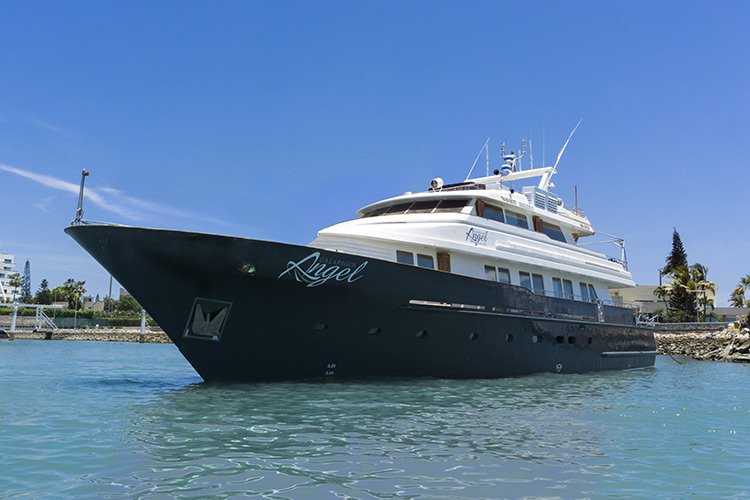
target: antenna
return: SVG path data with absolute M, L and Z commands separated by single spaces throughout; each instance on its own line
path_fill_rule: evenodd
M 488 138 L 485 144 L 486 165 L 486 176 L 489 176 L 489 151 L 488 146 L 489 138 Z
M 577 129 L 580 125 L 582 121 L 582 118 L 576 125 L 571 132 L 561 149 L 557 156 L 555 163 L 549 170 L 550 171 L 545 172 L 540 181 L 538 187 L 539 189 L 544 191 L 548 190 L 551 184 L 551 179 L 555 172 L 556 174 L 556 168 L 569 143 Z
M 477 155 L 465 179 L 466 182 L 470 177 L 472 172 L 477 163 L 482 152 L 485 148 L 487 148 L 490 138 L 488 137 L 485 143 L 480 150 Z
M 576 215 L 580 215 L 580 213 L 578 201 L 578 192 L 577 185 L 574 185 L 574 189 L 575 209 L 575 213 Z
M 552 169 L 556 168 L 563 154 L 573 135 L 576 131 L 582 121 L 582 119 L 579 120 L 579 121 L 572 131 L 558 154 L 556 161 Z
M 530 138 L 528 142 L 529 146 L 530 166 L 531 170 L 532 169 L 534 168 L 533 155 L 533 144 L 531 139 Z
M 543 129 L 542 148 L 542 153 L 543 157 L 542 158 L 542 164 L 543 168 L 546 164 L 545 157 L 545 127 L 543 124 Z

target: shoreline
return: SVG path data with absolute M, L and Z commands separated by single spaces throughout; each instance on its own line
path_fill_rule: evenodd
M 707 331 L 654 331 L 657 351 L 663 355 L 684 357 L 699 360 L 750 363 L 750 328 L 737 329 L 731 326 L 721 330 Z M 120 328 L 81 329 L 63 329 L 34 332 L 27 330 L 15 331 L 15 340 L 46 340 L 117 342 L 140 343 L 140 328 L 124 327 Z M 143 338 L 143 343 L 158 344 L 167 344 L 172 343 L 168 336 L 160 328 L 147 328 Z
M 122 342 L 136 343 L 140 342 L 140 328 L 133 328 L 125 327 L 123 328 L 77 329 L 59 329 L 52 331 L 43 331 L 35 332 L 27 330 L 17 330 L 15 333 L 15 340 L 48 340 L 81 341 Z M 143 343 L 163 344 L 172 343 L 168 336 L 161 329 L 155 328 L 147 328 L 144 335 Z

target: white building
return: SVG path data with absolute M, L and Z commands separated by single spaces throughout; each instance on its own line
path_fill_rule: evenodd
M 10 301 L 13 296 L 13 290 L 10 284 L 11 277 L 15 272 L 15 264 L 14 255 L 3 253 L 0 252 L 0 301 Z

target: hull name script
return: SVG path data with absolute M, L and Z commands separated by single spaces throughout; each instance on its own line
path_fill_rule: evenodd
M 315 252 L 298 261 L 289 261 L 286 269 L 277 277 L 280 278 L 286 275 L 291 275 L 297 282 L 306 283 L 306 287 L 316 287 L 325 283 L 330 280 L 352 283 L 362 278 L 361 272 L 367 265 L 369 261 L 365 261 L 357 267 L 333 265 L 326 263 L 321 257 L 319 252 Z

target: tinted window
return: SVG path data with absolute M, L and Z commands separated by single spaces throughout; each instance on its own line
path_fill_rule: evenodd
M 527 287 L 527 288 L 531 289 L 531 277 L 529 273 L 525 272 L 519 272 L 520 282 L 521 286 Z
M 470 201 L 467 199 L 444 199 L 446 200 L 441 200 L 438 206 L 435 210 L 435 212 L 460 212 L 466 205 Z
M 503 211 L 501 208 L 486 204 L 484 208 L 483 215 L 486 219 L 494 220 L 500 222 L 506 222 L 503 215 Z
M 492 281 L 497 281 L 496 271 L 495 267 L 486 265 L 484 266 L 485 274 L 485 278 Z
M 499 268 L 497 269 L 498 275 L 498 281 L 503 283 L 507 283 L 510 284 L 511 282 L 510 275 L 510 271 L 507 269 L 503 268 Z
M 562 279 L 553 277 L 552 279 L 554 296 L 559 297 L 563 297 L 563 292 Z
M 413 254 L 409 252 L 405 252 L 403 251 L 397 250 L 396 254 L 397 260 L 397 262 L 404 264 L 413 265 L 414 263 Z
M 409 209 L 408 213 L 426 213 L 430 212 L 438 206 L 439 200 L 425 200 L 419 201 L 414 203 Z
M 544 292 L 544 283 L 543 276 L 538 274 L 533 274 L 532 277 L 533 290 L 537 293 L 543 294 Z
M 589 284 L 588 285 L 589 292 L 590 298 L 590 300 L 594 301 L 598 299 L 598 296 L 593 285 Z
M 573 288 L 572 282 L 570 280 L 564 279 L 563 282 L 563 294 L 564 298 L 571 299 L 575 298 L 574 297 Z
M 392 214 L 403 213 L 413 204 L 410 202 L 405 202 L 407 203 L 402 203 L 394 205 L 388 208 L 387 212 L 385 213 L 389 214 Z
M 581 295 L 582 300 L 588 302 L 590 299 L 587 285 L 584 283 L 580 283 L 580 287 Z
M 421 254 L 417 254 L 417 265 L 420 267 L 434 269 L 434 261 L 432 256 L 425 255 Z
M 528 221 L 526 216 L 524 215 L 509 211 L 506 211 L 506 222 L 509 224 L 527 229 L 528 229 Z
M 386 212 L 386 211 L 389 207 L 387 206 L 385 207 L 381 207 L 374 210 L 369 211 L 364 214 L 363 217 L 372 217 L 376 216 L 381 215 Z
M 564 235 L 559 227 L 548 223 L 543 223 L 543 233 L 550 237 L 551 239 L 563 242 L 566 242 Z

